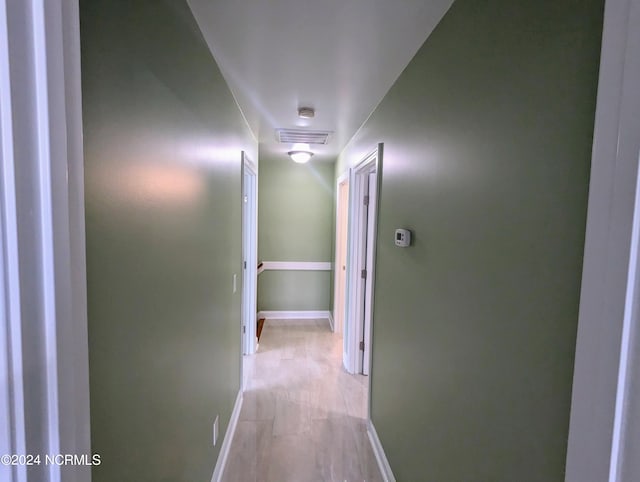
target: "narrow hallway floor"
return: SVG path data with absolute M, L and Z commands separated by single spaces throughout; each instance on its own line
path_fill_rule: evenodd
M 323 482 L 327 481 L 377 482 L 382 480 L 366 431 L 367 377 L 349 374 L 342 368 L 342 336 L 332 333 L 327 320 L 267 320 L 262 331 L 258 353 L 245 358 L 245 390 L 242 408 L 223 478 L 223 482 Z

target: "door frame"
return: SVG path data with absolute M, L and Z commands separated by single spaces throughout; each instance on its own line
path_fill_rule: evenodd
M 76 0 L 40 0 L 17 2 L 8 10 L 8 0 L 0 0 L 0 234 L 1 238 L 0 271 L 3 302 L 0 317 L 0 350 L 2 375 L 7 376 L 8 390 L 0 392 L 0 413 L 9 419 L 8 430 L 0 433 L 0 444 L 11 453 L 34 453 L 32 443 L 42 444 L 40 451 L 51 454 L 91 454 L 90 423 L 84 206 L 84 177 L 82 128 L 79 6 Z M 59 466 L 54 464 L 38 469 L 43 480 L 87 481 L 92 478 L 89 466 Z M 24 466 L 0 468 L 1 480 L 24 482 L 28 477 Z M 35 349 L 23 351 L 22 340 L 33 333 L 38 329 L 43 342 Z M 40 307 L 38 319 L 25 319 L 20 307 L 34 304 Z M 29 233 L 28 240 L 19 240 L 19 225 Z M 39 413 L 28 413 L 28 406 L 45 407 Z M 21 158 L 26 151 L 31 157 L 26 165 Z M 34 285 L 24 290 L 24 278 Z M 30 115 L 13 115 L 17 109 Z M 19 164 L 22 168 L 20 176 L 15 175 Z
M 0 250 L 0 377 L 6 382 L 0 384 L 0 454 L 26 454 L 25 439 L 26 435 L 23 390 L 24 376 L 22 364 L 23 357 L 21 327 L 22 322 L 19 265 L 18 218 L 16 202 L 15 159 L 13 151 L 13 134 L 11 86 L 8 45 L 8 23 L 5 1 L 0 2 Z M 12 482 L 26 481 L 26 467 L 0 464 L 0 479 Z
M 340 295 L 339 276 L 340 278 L 340 259 L 345 258 L 345 270 L 346 270 L 348 250 L 349 210 L 349 190 L 347 193 L 347 199 L 345 204 L 341 203 L 341 186 L 346 185 L 350 191 L 349 178 L 349 173 L 347 170 L 337 178 L 336 185 L 336 226 L 334 270 L 334 289 L 333 324 L 332 328 L 335 333 L 343 333 L 346 315 L 347 298 L 346 293 L 347 278 L 345 272 L 345 283 L 342 292 L 342 307 L 338 306 L 338 302 Z M 343 252 L 341 240 L 346 233 L 347 239 Z
M 367 237 L 365 221 L 364 196 L 364 186 L 370 173 L 375 173 L 376 194 L 380 192 L 382 177 L 382 167 L 383 145 L 381 143 L 349 171 L 349 224 L 347 266 L 347 301 L 344 343 L 345 349 L 344 363 L 346 370 L 352 373 L 362 373 L 363 364 L 371 366 L 372 351 L 370 342 L 368 348 L 361 356 L 360 343 L 365 333 L 369 333 L 369 342 L 373 340 L 373 316 L 366 323 L 364 319 L 365 306 L 372 315 L 374 307 L 376 246 L 378 213 L 379 209 L 379 195 L 372 199 L 370 206 L 373 210 L 373 241 L 371 247 L 372 263 L 366 276 L 372 289 L 366 290 L 367 284 L 363 283 L 361 272 L 366 263 L 366 241 Z M 362 363 L 366 353 L 368 358 L 366 363 Z
M 246 152 L 242 150 L 241 177 L 242 188 L 241 192 L 242 214 L 242 286 L 241 319 L 242 355 L 249 355 L 255 353 L 257 348 L 257 263 L 257 167 L 249 157 Z M 249 180 L 248 186 L 245 180 L 246 176 Z
M 640 418 L 638 407 L 632 413 L 626 410 L 628 399 L 629 362 L 631 356 L 640 357 L 638 344 L 632 345 L 630 335 L 639 324 L 636 303 L 636 258 L 638 254 L 637 236 L 633 235 L 639 212 L 637 188 L 640 141 L 640 50 L 640 0 L 606 0 L 605 8 L 593 144 L 583 269 L 576 347 L 565 482 L 581 482 L 587 480 L 626 482 L 618 472 L 623 451 L 625 418 Z M 634 480 L 640 480 L 640 469 L 636 464 Z

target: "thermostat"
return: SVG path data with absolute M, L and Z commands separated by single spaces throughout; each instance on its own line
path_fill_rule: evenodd
M 404 229 L 395 229 L 395 245 L 399 247 L 406 247 L 410 246 L 411 242 L 411 231 Z

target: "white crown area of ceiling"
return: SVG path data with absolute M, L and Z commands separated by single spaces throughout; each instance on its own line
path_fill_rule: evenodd
M 452 4 L 454 0 L 187 0 L 208 45 L 260 145 L 260 157 L 285 157 L 292 146 L 278 143 L 275 131 L 279 128 L 305 128 L 333 132 L 327 145 L 313 146 L 314 160 L 334 160 L 379 103 Z M 297 109 L 306 106 L 315 108 L 315 117 L 311 119 L 298 118 Z

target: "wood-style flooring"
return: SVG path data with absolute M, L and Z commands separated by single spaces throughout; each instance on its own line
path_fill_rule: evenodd
M 322 482 L 326 481 L 371 482 L 383 481 L 366 433 L 367 377 L 348 374 L 342 366 L 342 337 L 331 332 L 327 320 L 267 320 L 264 326 L 257 354 L 244 358 L 245 391 L 242 408 L 223 478 L 223 482 Z

